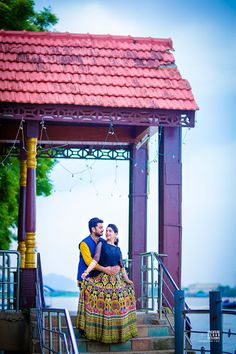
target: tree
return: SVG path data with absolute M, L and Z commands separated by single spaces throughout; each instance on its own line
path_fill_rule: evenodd
M 0 163 L 0 208 L 1 212 L 0 223 L 0 249 L 9 249 L 12 240 L 16 239 L 16 234 L 18 218 L 19 193 L 20 183 L 20 168 L 19 159 L 16 157 L 9 157 L 3 166 Z M 37 175 L 36 184 L 36 192 L 38 196 L 49 196 L 52 192 L 53 185 L 49 178 L 49 175 L 56 163 L 56 159 L 37 159 L 36 177 Z
M 0 249 L 9 249 L 12 239 L 16 239 L 16 233 L 18 214 L 19 190 L 20 186 L 19 159 L 11 155 L 2 166 L 0 158 L 0 209 L 1 213 L 0 218 Z M 7 30 L 19 30 L 42 31 L 47 30 L 58 22 L 56 15 L 51 12 L 51 8 L 45 8 L 41 11 L 37 12 L 34 9 L 34 1 L 30 0 L 5 0 L 0 2 L 0 28 Z M 37 195 L 46 196 L 51 194 L 53 186 L 49 178 L 50 173 L 56 163 L 56 159 L 38 159 L 36 173 L 37 177 L 36 184 L 37 182 L 36 189 Z
M 37 12 L 34 9 L 34 0 L 4 0 L 0 2 L 0 28 L 7 30 L 21 30 L 38 31 L 42 31 L 49 30 L 51 26 L 55 25 L 59 21 L 55 14 L 51 13 L 51 7 L 45 8 L 41 11 Z

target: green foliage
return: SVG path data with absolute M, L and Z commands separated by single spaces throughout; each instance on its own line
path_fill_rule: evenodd
M 14 230 L 17 224 L 18 206 L 19 184 L 19 164 L 15 157 L 11 157 L 5 165 L 0 167 L 0 208 L 1 212 L 0 223 L 0 249 L 8 249 L 11 242 L 11 238 L 15 239 Z
M 37 29 L 39 31 L 45 31 L 45 29 L 48 29 L 51 25 L 55 25 L 58 21 L 57 16 L 52 13 L 51 12 L 51 8 L 45 8 L 44 6 L 43 10 L 37 13 L 35 13 L 35 17 L 33 21 L 34 25 Z
M 49 179 L 48 174 L 50 173 L 57 162 L 55 159 L 38 159 L 37 162 L 36 177 L 37 175 L 36 194 L 39 196 L 47 196 L 51 195 L 53 186 L 52 181 Z
M 51 7 L 45 8 L 37 13 L 34 9 L 34 0 L 2 0 L 0 3 L 0 28 L 7 30 L 17 30 L 40 31 L 45 31 L 50 29 L 54 25 L 59 21 L 55 14 L 51 13 Z
M 1 213 L 0 222 L 0 249 L 9 249 L 10 245 L 12 239 L 16 239 L 16 234 L 15 234 L 18 222 L 19 193 L 20 183 L 20 165 L 17 157 L 9 157 L 4 166 L 0 165 L 0 209 Z M 48 176 L 57 162 L 53 159 L 37 159 L 36 178 L 36 194 L 39 196 L 49 196 L 52 192 L 53 185 Z

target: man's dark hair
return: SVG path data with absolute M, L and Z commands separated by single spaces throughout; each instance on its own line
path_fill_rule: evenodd
M 100 219 L 96 217 L 95 217 L 91 219 L 90 219 L 88 223 L 88 225 L 90 233 L 92 232 L 92 227 L 96 227 L 98 223 L 103 223 L 103 220 Z

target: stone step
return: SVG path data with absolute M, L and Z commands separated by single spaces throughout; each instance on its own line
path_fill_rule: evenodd
M 137 312 L 136 314 L 137 324 L 167 324 L 167 321 L 164 317 L 161 321 L 159 318 L 157 313 L 155 312 L 144 313 L 142 312 Z
M 141 312 L 137 312 L 136 316 L 137 320 L 137 324 L 161 324 L 166 325 L 168 321 L 163 318 L 162 320 L 159 320 L 158 315 L 156 312 L 151 312 L 147 313 Z M 74 313 L 70 313 L 71 320 L 74 327 L 76 326 L 76 321 L 77 317 L 76 313 L 72 312 Z M 174 319 L 172 320 L 173 315 L 169 315 L 170 322 L 174 322 Z
M 174 348 L 173 350 L 159 350 L 143 351 L 114 351 L 110 353 L 114 354 L 146 354 L 174 354 L 175 352 Z M 93 352 L 83 352 L 83 354 L 91 354 L 95 352 Z M 104 354 L 104 352 L 96 352 L 96 354 Z
M 172 334 L 170 329 L 169 326 L 163 325 L 147 325 L 139 324 L 137 325 L 138 333 L 138 337 L 158 337 L 169 336 Z
M 138 336 L 124 343 L 119 343 L 107 344 L 94 341 L 90 341 L 83 337 L 81 337 L 77 328 L 75 328 L 76 324 L 76 313 L 71 314 L 71 318 L 80 353 L 87 353 L 85 354 L 94 353 L 109 353 L 118 354 L 123 353 L 130 354 L 128 353 L 137 354 L 141 353 L 154 354 L 174 353 L 174 337 L 171 329 L 166 320 L 159 320 L 157 312 L 146 313 L 142 312 L 137 312 L 137 322 Z
M 94 341 L 90 341 L 84 338 L 78 339 L 78 346 L 80 353 L 89 353 L 110 352 L 114 353 L 121 352 L 130 352 L 134 353 L 137 352 L 148 353 L 162 350 L 167 353 L 168 349 L 173 351 L 174 345 L 174 336 L 162 336 L 158 337 L 156 336 L 154 337 L 139 337 L 133 338 L 124 343 L 107 344 Z
M 168 336 L 172 335 L 171 329 L 166 325 L 152 325 L 138 324 L 137 327 L 138 333 L 138 337 L 155 337 L 155 336 L 159 337 Z M 74 332 L 77 339 L 80 338 L 82 338 L 77 328 L 74 328 Z M 66 333 L 66 330 L 63 326 L 62 328 Z

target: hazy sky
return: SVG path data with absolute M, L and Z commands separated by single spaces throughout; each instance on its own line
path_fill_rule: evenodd
M 55 29 L 61 32 L 147 36 L 162 38 L 172 38 L 176 63 L 183 77 L 189 81 L 200 109 L 197 113 L 196 128 L 189 130 L 183 128 L 183 248 L 182 281 L 183 285 L 198 282 L 219 282 L 223 284 L 236 285 L 236 216 L 236 191 L 235 184 L 236 162 L 235 156 L 236 150 L 236 72 L 235 67 L 236 45 L 236 1 L 201 1 L 147 0 L 143 1 L 115 0 L 79 1 L 41 0 L 35 1 L 37 10 L 50 5 L 60 20 Z M 120 230 L 121 247 L 125 258 L 127 250 L 128 212 L 128 163 L 78 161 L 64 160 L 56 166 L 52 176 L 55 186 L 55 192 L 50 198 L 37 198 L 37 240 L 38 250 L 42 255 L 44 273 L 59 273 L 72 278 L 76 277 L 78 254 L 77 244 L 88 233 L 87 222 L 90 217 L 97 216 L 104 218 L 105 223 L 116 222 Z M 151 171 L 148 222 L 148 251 L 157 251 L 157 162 L 150 165 Z M 156 137 L 150 144 L 152 156 L 155 156 Z M 74 177 L 66 169 L 74 173 Z

